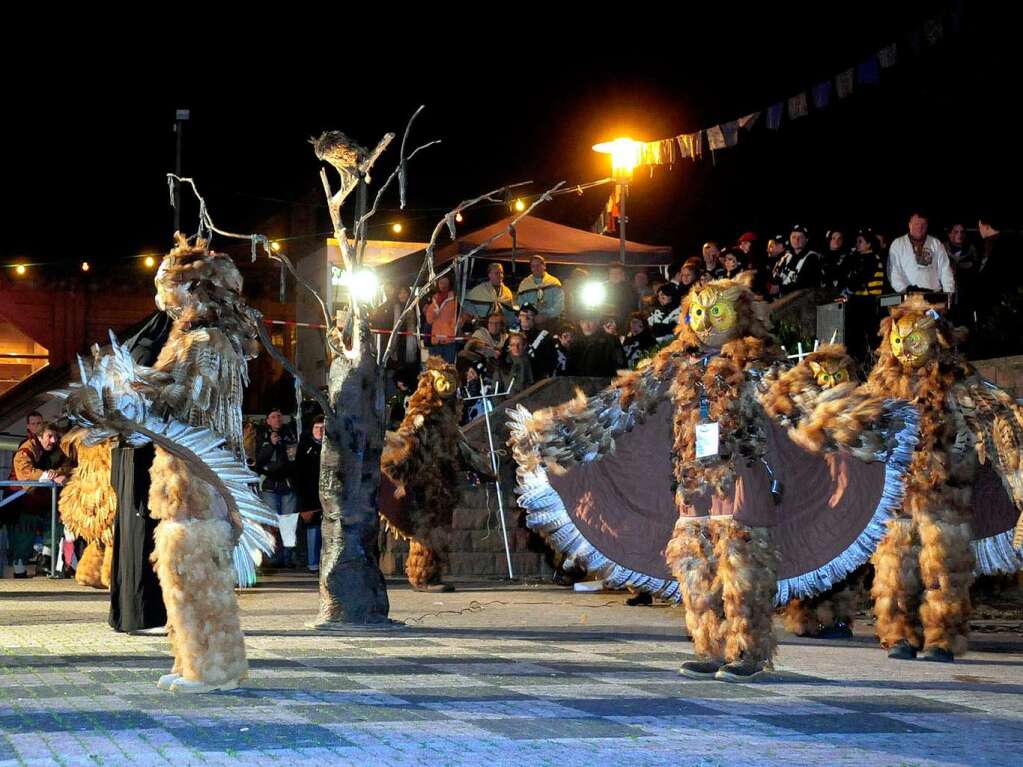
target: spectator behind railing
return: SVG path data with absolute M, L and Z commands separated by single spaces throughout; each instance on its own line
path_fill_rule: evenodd
M 27 565 L 34 562 L 39 570 L 49 569 L 52 557 L 44 554 L 45 542 L 50 538 L 51 520 L 51 490 L 39 487 L 27 487 L 25 495 L 9 504 L 7 517 L 13 519 L 10 535 L 11 553 L 9 559 L 13 562 L 15 578 L 27 578 Z M 26 481 L 49 481 L 60 487 L 64 485 L 72 469 L 71 461 L 60 449 L 60 431 L 54 424 L 40 424 L 36 434 L 31 434 L 20 445 L 14 457 L 12 479 Z M 58 537 L 63 538 L 63 530 L 58 530 Z M 31 413 L 30 420 L 39 413 Z
M 944 247 L 938 239 L 928 234 L 928 216 L 918 209 L 912 213 L 908 222 L 908 233 L 893 241 L 889 250 L 888 263 L 888 279 L 893 289 L 900 294 L 912 290 L 953 294 L 955 290 L 955 282 L 949 258 Z

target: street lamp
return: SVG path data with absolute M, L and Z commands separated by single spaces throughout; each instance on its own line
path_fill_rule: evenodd
M 624 265 L 626 256 L 626 201 L 629 183 L 632 179 L 634 168 L 639 162 L 642 143 L 628 138 L 617 138 L 610 142 L 604 142 L 593 146 L 594 151 L 611 155 L 612 163 L 612 179 L 621 187 L 619 224 L 620 238 L 620 248 L 619 259 Z

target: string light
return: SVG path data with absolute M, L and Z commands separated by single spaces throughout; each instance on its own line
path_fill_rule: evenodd
M 399 234 L 401 233 L 403 228 L 401 223 L 394 223 L 392 226 L 392 230 L 394 234 Z
M 273 241 L 270 246 L 271 248 L 274 252 L 278 252 L 281 250 L 281 246 L 279 242 L 277 241 Z
M 521 212 L 525 210 L 525 205 L 524 201 L 520 198 L 515 201 L 514 207 L 517 212 Z
M 18 275 L 22 275 L 26 274 L 27 269 L 24 264 L 16 264 L 15 270 Z
M 152 268 L 155 264 L 155 260 L 153 256 L 146 256 L 144 260 L 144 264 L 146 268 Z
M 461 212 L 457 212 L 455 216 L 455 220 L 457 223 L 461 223 L 465 220 Z
M 85 261 L 84 260 L 81 264 L 81 269 L 83 272 L 87 272 L 91 269 L 89 262 Z

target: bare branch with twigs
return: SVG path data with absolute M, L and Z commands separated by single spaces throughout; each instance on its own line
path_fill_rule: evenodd
M 543 193 L 522 212 L 511 220 L 506 227 L 465 254 L 455 257 L 447 268 L 438 273 L 433 273 L 433 251 L 436 241 L 448 217 L 464 210 L 505 190 L 524 185 L 522 183 L 501 188 L 464 202 L 447 214 L 436 226 L 430 243 L 427 248 L 425 267 L 429 266 L 428 271 L 430 278 L 422 285 L 416 284 L 408 302 L 394 323 L 394 331 L 399 328 L 408 314 L 425 293 L 428 285 L 452 271 L 456 265 L 473 257 L 494 241 L 508 233 L 520 221 L 542 203 L 549 201 L 552 197 L 566 182 L 562 181 Z M 393 331 L 390 336 L 383 357 L 385 361 L 389 356 L 396 337 Z M 422 275 L 422 267 L 416 283 Z

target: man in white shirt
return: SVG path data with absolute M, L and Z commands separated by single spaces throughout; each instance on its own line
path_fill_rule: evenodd
M 913 287 L 926 291 L 954 293 L 955 283 L 949 257 L 942 243 L 934 237 L 927 235 L 928 219 L 923 213 L 914 212 L 909 219 L 909 233 L 893 241 L 889 250 L 888 271 L 889 281 L 895 291 L 902 293 Z

